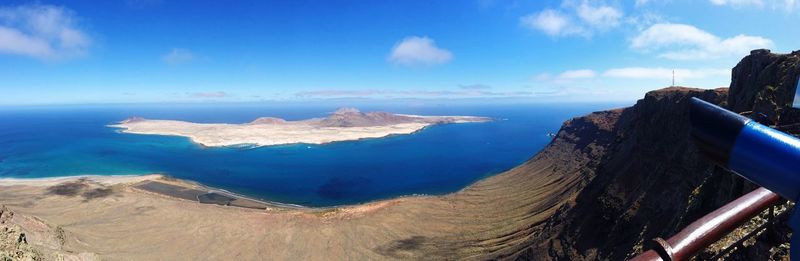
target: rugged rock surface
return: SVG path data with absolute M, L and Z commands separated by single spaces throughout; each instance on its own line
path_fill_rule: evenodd
M 60 227 L 53 227 L 38 218 L 17 214 L 3 205 L 0 208 L 0 260 L 4 261 L 9 260 L 37 261 L 40 260 L 66 260 L 85 261 L 100 260 L 96 254 L 87 252 L 77 253 L 64 248 L 64 246 L 68 238 L 67 232 Z
M 789 54 L 775 54 L 763 49 L 751 51 L 751 55 L 744 58 L 733 70 L 733 75 L 730 87 L 730 96 L 728 102 L 732 110 L 737 112 L 756 111 L 764 114 L 774 122 L 778 122 L 782 114 L 796 115 L 796 111 L 787 110 L 791 105 L 800 74 L 800 51 L 796 51 Z
M 336 111 L 320 122 L 320 126 L 333 127 L 355 127 L 376 126 L 388 124 L 394 124 L 415 122 L 418 118 L 384 112 L 370 112 L 364 113 L 354 108 L 341 108 Z
M 797 111 L 789 109 L 800 70 L 800 52 L 784 55 L 773 54 L 766 50 L 756 50 L 742 60 L 733 70 L 730 89 L 705 90 L 674 87 L 650 92 L 630 108 L 594 114 L 568 121 L 559 133 L 559 137 L 572 136 L 571 140 L 579 146 L 588 143 L 597 148 L 590 152 L 583 178 L 585 185 L 576 194 L 574 200 L 564 205 L 547 221 L 540 238 L 534 240 L 529 248 L 519 252 L 518 258 L 576 260 L 587 259 L 620 260 L 632 257 L 641 252 L 643 243 L 651 238 L 660 237 L 667 238 L 698 218 L 753 189 L 754 185 L 725 170 L 714 166 L 701 155 L 692 142 L 688 117 L 688 99 L 694 96 L 727 107 L 737 112 L 753 111 L 752 115 L 765 116 L 765 121 L 783 124 L 798 123 Z M 735 259 L 756 256 L 767 257 L 771 247 L 777 247 L 785 237 L 781 237 L 768 242 L 760 242 L 757 247 L 731 257 Z M 579 129 L 573 129 L 578 122 L 592 122 Z
M 420 116 L 396 114 L 385 112 L 361 112 L 354 108 L 341 108 L 321 120 L 319 124 L 326 127 L 359 127 L 378 126 L 390 124 L 415 123 L 418 122 L 434 124 L 447 123 L 453 123 L 463 119 L 460 117 L 446 117 Z M 487 121 L 490 119 L 483 119 Z
M 12 223 L 11 221 L 14 216 L 14 213 L 10 211 L 4 206 L 0 206 L 0 260 L 42 260 L 41 253 L 28 243 L 25 232 L 18 226 Z

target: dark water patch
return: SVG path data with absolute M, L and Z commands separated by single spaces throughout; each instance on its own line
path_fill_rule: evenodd
M 337 177 L 330 179 L 316 190 L 320 196 L 330 199 L 341 199 L 356 196 L 371 184 L 372 180 L 362 177 Z
M 97 152 L 99 156 L 105 157 L 114 156 L 119 154 L 119 151 L 115 150 L 107 149 L 103 149 L 105 150 L 100 150 Z

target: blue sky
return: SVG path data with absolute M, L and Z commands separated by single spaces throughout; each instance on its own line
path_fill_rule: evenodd
M 672 70 L 676 71 L 677 84 L 705 88 L 728 86 L 731 68 L 753 48 L 768 48 L 780 53 L 800 49 L 800 1 L 732 0 L 687 1 L 673 0 L 600 1 L 596 0 L 522 1 L 484 0 L 464 1 L 247 1 L 207 3 L 164 0 L 55 1 L 10 1 L 0 2 L 0 105 L 37 104 L 303 101 L 313 102 L 325 99 L 511 99 L 534 102 L 635 101 L 647 91 L 671 85 Z

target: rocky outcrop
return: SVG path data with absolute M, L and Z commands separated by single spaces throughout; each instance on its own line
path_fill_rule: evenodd
M 733 75 L 730 87 L 730 95 L 728 101 L 731 110 L 736 112 L 753 111 L 764 114 L 772 123 L 778 123 L 782 114 L 797 114 L 793 111 L 788 109 L 791 105 L 800 74 L 800 51 L 796 51 L 789 54 L 777 54 L 762 49 L 752 51 L 750 55 L 741 60 L 733 70 Z
M 54 227 L 37 218 L 24 215 L 20 215 L 10 210 L 4 205 L 0 207 L 0 260 L 22 260 L 27 261 L 50 260 L 66 260 L 87 261 L 100 260 L 99 256 L 93 253 L 84 252 L 76 253 L 75 251 L 65 250 L 65 245 L 69 239 L 68 234 L 64 229 L 59 226 Z
M 727 98 L 726 89 L 706 90 L 674 87 L 650 92 L 632 107 L 624 109 L 612 127 L 613 140 L 605 145 L 605 154 L 594 157 L 597 166 L 593 176 L 586 177 L 588 183 L 579 193 L 573 203 L 563 206 L 559 214 L 551 218 L 545 233 L 549 237 L 548 257 L 559 259 L 598 259 L 621 260 L 638 251 L 644 241 L 654 237 L 669 236 L 690 222 L 747 190 L 740 178 L 716 168 L 699 153 L 692 142 L 688 117 L 688 101 L 692 96 L 723 105 Z M 699 198 L 690 200 L 693 195 Z
M 12 223 L 11 221 L 14 215 L 14 213 L 10 211 L 4 206 L 0 206 L 0 260 L 43 260 L 42 256 L 39 251 L 32 246 L 28 244 L 26 233 L 18 226 Z
M 583 185 L 571 201 L 565 204 L 546 222 L 538 239 L 534 240 L 527 249 L 517 250 L 517 258 L 530 259 L 582 260 L 587 259 L 620 260 L 632 257 L 641 252 L 643 243 L 652 238 L 659 237 L 667 238 L 698 218 L 751 190 L 756 186 L 730 172 L 715 166 L 699 153 L 691 138 L 688 117 L 688 102 L 691 96 L 705 100 L 776 124 L 798 123 L 797 110 L 789 110 L 800 70 L 800 51 L 785 55 L 773 54 L 766 50 L 755 50 L 733 69 L 730 89 L 708 90 L 674 87 L 649 92 L 632 107 L 613 111 L 596 113 L 566 122 L 557 136 L 568 138 L 579 147 L 588 143 L 597 148 L 590 154 L 586 166 L 592 170 L 583 173 Z M 572 126 L 579 122 L 593 122 L 593 128 L 608 130 L 599 134 L 589 128 L 576 129 Z M 766 251 L 782 242 L 760 242 L 758 251 Z

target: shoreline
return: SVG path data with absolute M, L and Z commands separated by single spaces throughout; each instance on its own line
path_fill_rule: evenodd
M 83 181 L 88 181 L 98 183 L 106 186 L 110 186 L 122 184 L 134 185 L 146 182 L 155 182 L 173 185 L 188 189 L 195 189 L 209 193 L 214 193 L 233 198 L 238 199 L 256 202 L 271 207 L 275 207 L 285 209 L 326 209 L 305 206 L 294 204 L 269 201 L 247 196 L 219 188 L 209 186 L 196 181 L 176 178 L 163 174 L 150 173 L 150 174 L 112 175 L 81 175 L 54 177 L 20 178 L 0 178 L 0 187 L 26 186 L 33 187 L 50 187 L 59 185 L 70 182 Z M 176 199 L 182 199 L 182 198 L 162 193 L 156 193 L 132 186 L 135 189 Z M 196 203 L 207 204 L 199 201 L 195 201 Z
M 148 174 L 112 175 L 95 175 L 97 174 L 68 176 L 48 177 L 24 178 L 0 178 L 0 187 L 7 186 L 51 186 L 66 182 L 75 181 L 83 179 L 90 180 L 107 185 L 112 185 L 128 183 L 135 183 L 147 180 L 153 180 L 163 178 L 168 176 L 161 174 L 152 173 Z
M 81 175 L 54 177 L 22 178 L 0 178 L 0 188 L 17 186 L 26 187 L 51 187 L 71 182 L 82 181 L 88 181 L 102 184 L 106 186 L 110 186 L 122 184 L 126 184 L 135 190 L 150 194 L 154 194 L 178 200 L 184 200 L 200 204 L 214 204 L 212 203 L 205 203 L 198 200 L 191 200 L 166 193 L 155 192 L 140 188 L 135 185 L 147 182 L 154 182 L 202 191 L 206 194 L 217 194 L 236 199 L 254 202 L 265 205 L 267 210 L 276 208 L 286 210 L 327 211 L 341 209 L 356 208 L 411 198 L 435 197 L 453 194 L 465 189 L 466 187 L 454 192 L 451 192 L 439 195 L 425 194 L 413 194 L 397 196 L 358 203 L 319 207 L 273 201 L 262 199 L 241 194 L 220 188 L 214 187 L 192 180 L 175 178 L 165 174 L 152 174 L 110 175 Z M 248 208 L 234 205 L 229 205 L 230 207 L 243 208 Z
M 298 142 L 267 145 L 261 145 L 257 143 L 245 143 L 226 145 L 207 145 L 197 141 L 193 136 L 187 136 L 176 134 L 156 134 L 132 132 L 126 128 L 117 124 L 104 125 L 109 128 L 115 129 L 115 132 L 122 134 L 128 134 L 145 135 L 171 137 L 176 137 L 188 139 L 191 143 L 199 146 L 203 148 L 222 148 L 245 149 L 254 149 L 268 147 L 295 146 L 320 146 L 332 144 L 351 142 L 356 142 L 383 139 L 417 134 L 435 126 L 442 125 L 444 124 L 432 124 L 424 126 L 408 133 L 396 133 L 386 134 L 385 136 L 377 137 L 366 137 L 348 140 L 342 140 L 330 141 L 319 143 Z M 481 123 L 479 122 L 467 122 L 458 124 L 473 123 Z
M 188 138 L 193 142 L 206 147 L 260 147 L 280 145 L 299 144 L 319 145 L 335 142 L 385 138 L 394 135 L 410 135 L 433 125 L 446 124 L 480 123 L 494 121 L 490 117 L 467 116 L 429 116 L 398 114 L 379 112 L 362 113 L 354 109 L 342 109 L 325 118 L 315 118 L 304 120 L 288 121 L 280 118 L 268 117 L 261 117 L 249 123 L 236 124 L 224 123 L 199 123 L 177 120 L 156 120 L 134 117 L 105 126 L 116 129 L 120 133 L 146 135 L 178 136 Z

